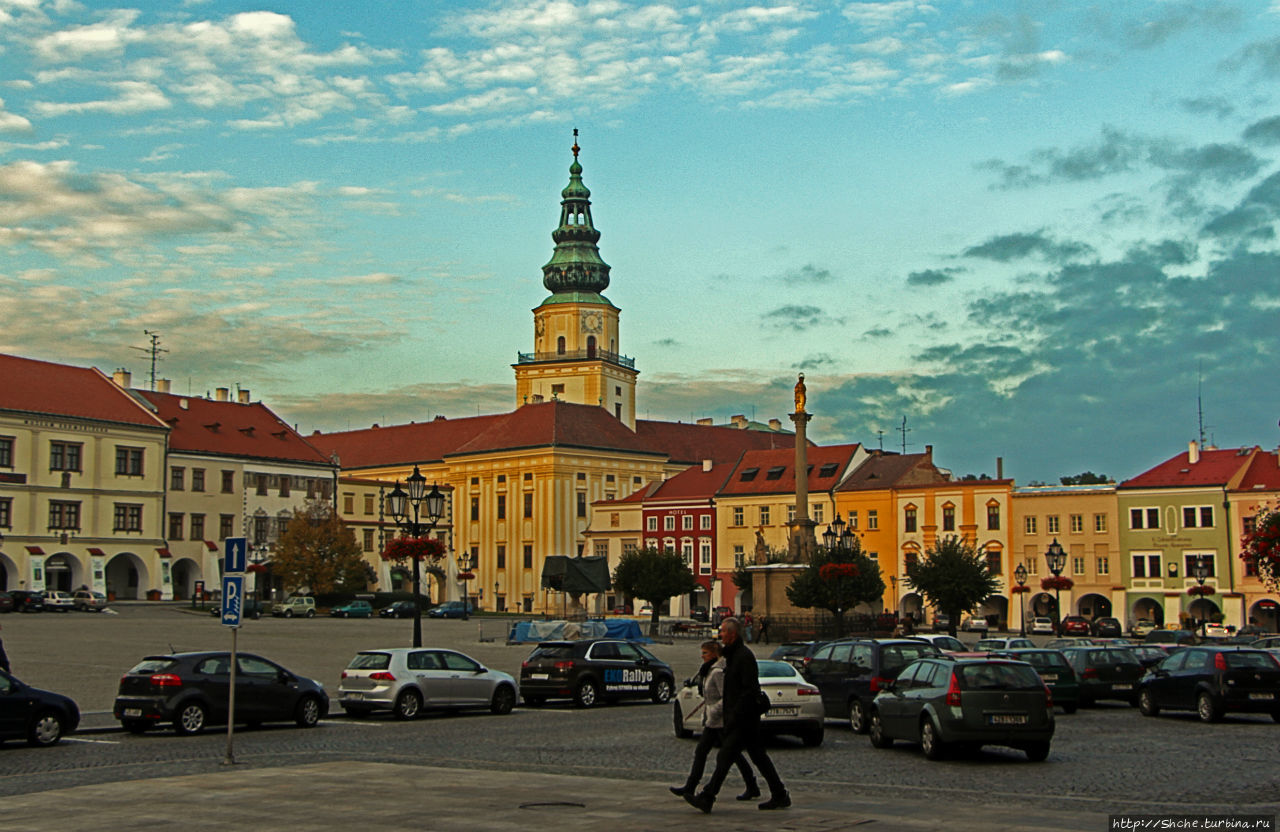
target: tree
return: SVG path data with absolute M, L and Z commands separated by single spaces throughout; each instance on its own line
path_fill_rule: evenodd
M 1089 470 L 1076 475 L 1059 477 L 1061 485 L 1075 485 L 1108 484 L 1114 481 L 1105 474 L 1095 474 Z
M 296 510 L 272 557 L 272 568 L 289 589 L 305 588 L 312 593 L 328 593 L 337 590 L 363 590 L 370 582 L 370 573 L 353 533 L 336 513 L 323 503 L 310 501 L 305 509 Z
M 985 557 L 971 545 L 954 536 L 946 536 L 939 539 L 923 558 L 908 566 L 907 579 L 913 589 L 917 591 L 935 608 L 948 616 L 951 636 L 956 636 L 957 622 L 963 613 L 976 608 L 999 589 L 998 581 L 990 574 Z
M 877 563 L 862 552 L 860 542 L 855 535 L 850 548 L 833 548 L 819 547 L 806 569 L 795 576 L 786 590 L 786 595 L 793 605 L 803 608 L 823 608 L 831 612 L 835 618 L 837 636 L 843 632 L 843 617 L 846 612 L 862 603 L 872 603 L 882 598 L 886 587 Z
M 649 601 L 652 607 L 650 626 L 650 636 L 656 635 L 661 605 L 673 596 L 691 592 L 696 588 L 697 584 L 693 574 L 680 554 L 669 548 L 661 550 L 642 547 L 631 551 L 624 552 L 612 576 L 614 587 L 628 597 Z

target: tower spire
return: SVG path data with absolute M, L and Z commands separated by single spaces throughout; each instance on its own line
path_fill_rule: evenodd
M 578 130 L 574 128 L 573 161 L 569 167 L 570 178 L 569 183 L 562 192 L 562 206 L 559 225 L 552 234 L 555 247 L 551 260 L 543 266 L 544 286 L 555 295 L 562 295 L 579 293 L 597 295 L 608 287 L 610 267 L 601 259 L 597 245 L 601 233 L 593 227 L 590 205 L 590 192 L 581 180 L 582 167 L 579 161 Z

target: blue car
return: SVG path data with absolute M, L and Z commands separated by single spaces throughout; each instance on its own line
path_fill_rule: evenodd
M 464 615 L 464 609 L 463 602 L 459 601 L 449 601 L 434 607 L 427 612 L 428 617 L 435 618 L 462 618 Z M 468 613 L 474 613 L 475 610 L 474 605 L 468 602 L 466 609 Z
M 354 600 L 342 605 L 331 609 L 330 614 L 333 617 L 356 618 L 370 618 L 372 615 L 372 606 L 368 601 L 360 600 Z

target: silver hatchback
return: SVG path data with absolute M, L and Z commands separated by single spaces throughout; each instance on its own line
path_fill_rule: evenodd
M 509 714 L 516 701 L 516 682 L 510 674 L 487 668 L 467 655 L 452 650 L 436 648 L 390 648 L 362 651 L 356 654 L 342 674 L 338 692 L 339 703 L 349 716 L 362 716 L 377 710 L 390 710 L 399 720 L 413 719 L 425 710 L 451 710 L 486 708 L 495 714 Z

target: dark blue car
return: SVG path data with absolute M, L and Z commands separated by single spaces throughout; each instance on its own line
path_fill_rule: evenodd
M 6 672 L 0 671 L 0 741 L 7 739 L 24 739 L 32 746 L 48 746 L 56 744 L 63 736 L 74 731 L 79 724 L 80 714 L 78 707 L 74 701 L 65 696 L 31 687 Z
M 435 618 L 462 618 L 464 614 L 464 609 L 463 602 L 459 601 L 449 601 L 434 607 L 427 612 L 428 617 Z M 474 613 L 475 609 L 472 603 L 468 602 L 466 607 L 467 613 Z

